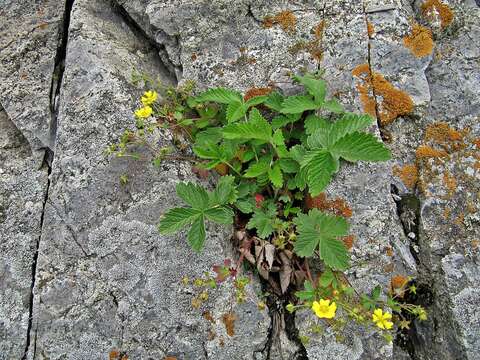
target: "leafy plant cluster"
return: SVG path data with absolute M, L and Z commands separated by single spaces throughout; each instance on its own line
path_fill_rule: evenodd
M 424 310 L 412 305 L 402 304 L 397 295 L 387 296 L 387 302 L 380 301 L 379 287 L 370 295 L 359 295 L 349 284 L 343 273 L 349 266 L 349 253 L 343 241 L 349 234 L 349 224 L 345 218 L 308 207 L 304 201 L 307 196 L 315 197 L 323 192 L 339 169 L 341 159 L 348 162 L 367 161 L 384 161 L 390 159 L 390 151 L 368 129 L 375 121 L 370 116 L 346 112 L 336 99 L 327 98 L 326 83 L 316 73 L 292 78 L 306 89 L 302 95 L 287 96 L 275 91 L 252 97 L 247 97 L 232 89 L 212 88 L 194 97 L 191 83 L 177 90 L 167 89 L 162 104 L 157 97 L 157 92 L 153 90 L 145 93 L 141 100 L 143 107 L 136 111 L 136 130 L 126 132 L 118 143 L 109 147 L 109 153 L 119 156 L 133 156 L 127 151 L 133 145 L 144 144 L 154 151 L 154 165 L 166 160 L 187 160 L 193 163 L 198 174 L 204 177 L 213 172 L 221 175 L 214 190 L 209 190 L 200 185 L 189 182 L 177 184 L 176 193 L 186 205 L 171 209 L 164 214 L 159 225 L 160 234 L 170 235 L 187 227 L 187 240 L 194 251 L 202 251 L 206 237 L 205 223 L 209 221 L 225 225 L 234 224 L 240 255 L 239 263 L 250 263 L 278 294 L 303 286 L 304 290 L 296 292 L 297 301 L 287 306 L 288 312 L 309 307 L 318 318 L 335 318 L 340 325 L 347 318 L 372 325 L 387 333 L 393 326 L 391 314 L 381 309 L 388 306 L 399 314 L 404 311 L 424 314 Z M 147 136 L 160 127 L 169 127 L 176 136 L 176 144 L 183 156 L 169 148 L 155 149 Z M 317 278 L 310 273 L 309 262 L 318 258 L 323 269 L 322 275 Z M 225 277 L 236 279 L 238 266 L 224 266 Z M 336 316 L 337 306 L 342 308 L 344 317 Z M 185 139 L 191 144 L 192 153 L 184 143 Z M 209 277 L 204 284 L 213 284 Z

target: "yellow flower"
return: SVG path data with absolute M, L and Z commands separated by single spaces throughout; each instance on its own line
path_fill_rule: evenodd
M 135 111 L 135 115 L 140 118 L 145 118 L 149 117 L 152 113 L 153 111 L 151 107 L 149 106 L 145 106 L 145 107 L 138 109 Z
M 393 322 L 389 321 L 389 320 L 393 319 L 391 314 L 387 312 L 383 313 L 382 309 L 375 309 L 373 314 L 372 315 L 372 319 L 373 321 L 379 328 L 384 329 L 391 329 L 393 326 Z
M 152 90 L 153 91 L 146 91 L 142 97 L 141 96 L 141 101 L 143 105 L 148 106 L 146 105 L 150 105 L 156 101 L 158 96 L 157 92 Z
M 337 307 L 335 302 L 332 302 L 329 300 L 320 299 L 320 302 L 314 301 L 312 305 L 312 309 L 316 315 L 320 318 L 325 318 L 330 319 L 334 317 L 336 312 Z

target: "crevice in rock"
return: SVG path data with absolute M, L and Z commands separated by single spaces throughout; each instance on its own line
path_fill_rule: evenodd
M 397 213 L 399 219 L 403 229 L 405 237 L 409 239 L 410 243 L 410 251 L 418 265 L 420 261 L 419 256 L 419 248 L 420 212 L 420 199 L 413 193 L 400 194 L 398 189 L 395 185 L 391 184 L 391 193 L 396 205 Z
M 158 43 L 148 35 L 142 27 L 136 22 L 122 5 L 114 1 L 110 1 L 113 11 L 117 13 L 125 23 L 136 36 L 137 38 L 141 39 L 143 43 L 148 44 L 151 48 L 155 50 L 158 55 L 159 62 L 164 65 L 165 68 L 169 73 L 172 84 L 176 85 L 180 79 L 184 69 L 180 66 L 173 63 L 170 59 L 169 55 L 165 46 Z M 180 46 L 180 41 L 178 37 L 175 37 L 176 45 Z M 165 36 L 169 36 L 166 33 Z
M 49 97 L 50 113 L 51 117 L 50 122 L 50 144 L 51 148 L 46 148 L 41 168 L 47 168 L 47 182 L 43 201 L 39 227 L 40 232 L 35 245 L 35 250 L 32 263 L 32 275 L 29 302 L 29 315 L 27 329 L 25 350 L 21 360 L 26 359 L 30 351 L 31 343 L 33 320 L 34 292 L 40 243 L 43 232 L 46 206 L 48 201 L 50 187 L 51 183 L 50 178 L 54 156 L 54 151 L 56 139 L 59 102 L 61 88 L 65 66 L 65 61 L 67 50 L 69 28 L 72 8 L 75 0 L 66 0 L 62 22 L 62 26 L 59 27 L 58 44 L 55 58 Z M 37 333 L 36 328 L 33 338 L 33 353 L 32 358 L 35 358 Z
M 367 35 L 367 61 L 369 72 L 369 77 L 372 84 L 371 88 L 373 97 L 375 104 L 375 116 L 377 121 L 377 125 L 379 129 L 381 138 L 384 142 L 388 142 L 388 136 L 386 136 L 382 130 L 382 125 L 381 123 L 379 107 L 375 90 L 375 88 L 373 85 L 373 74 L 371 62 L 371 47 L 370 36 L 368 33 L 368 18 L 367 14 L 378 11 L 385 11 L 384 9 L 378 10 L 373 11 L 366 8 L 364 2 L 363 7 L 364 17 L 365 23 L 365 27 Z
M 51 168 L 50 164 L 53 158 L 53 153 L 50 149 L 46 149 L 42 167 L 47 167 L 47 182 L 43 201 L 40 222 L 40 233 L 36 241 L 34 254 L 32 263 L 31 274 L 32 278 L 31 281 L 29 301 L 29 313 L 27 329 L 25 350 L 21 360 L 26 360 L 31 346 L 31 335 L 33 323 L 34 288 L 35 284 L 38 257 L 40 242 L 43 231 L 44 220 L 45 216 L 45 210 L 49 193 Z M 35 358 L 36 346 L 36 338 L 37 334 L 35 329 L 33 345 L 33 354 L 32 358 Z
M 254 354 L 259 352 L 263 354 L 267 360 L 274 359 L 272 352 L 274 349 L 280 351 L 280 360 L 308 360 L 307 352 L 299 337 L 299 333 L 295 323 L 295 314 L 285 311 L 286 305 L 293 299 L 291 286 L 287 292 L 281 296 L 276 295 L 269 286 L 268 282 L 260 277 L 263 292 L 269 293 L 266 302 L 269 314 L 271 320 L 267 341 L 264 348 L 254 353 Z M 283 353 L 281 337 L 283 332 L 290 342 L 296 345 L 296 351 L 288 357 Z
M 57 128 L 60 90 L 61 88 L 65 66 L 65 62 L 67 47 L 71 13 L 73 5 L 75 0 L 66 0 L 64 13 L 62 21 L 62 26 L 59 27 L 58 40 L 58 44 L 55 59 L 50 89 L 49 97 L 50 113 L 51 117 L 50 122 L 50 132 L 49 136 L 51 149 L 50 150 L 54 151 L 55 147 Z M 49 166 L 51 166 L 51 162 L 49 162 Z

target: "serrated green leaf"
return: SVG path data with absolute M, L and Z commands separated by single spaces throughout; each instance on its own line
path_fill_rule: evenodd
M 332 143 L 334 143 L 344 136 L 351 133 L 362 130 L 368 127 L 373 124 L 374 120 L 370 115 L 365 114 L 361 115 L 352 113 L 344 113 L 340 119 L 334 122 L 331 126 L 332 139 Z
M 284 98 L 279 92 L 273 92 L 268 95 L 268 96 L 264 103 L 267 107 L 275 111 L 280 112 Z
M 215 189 L 212 193 L 211 197 L 210 206 L 219 205 L 232 204 L 237 198 L 235 186 L 234 184 L 235 178 L 234 176 L 227 175 L 220 178 Z
M 254 197 L 247 199 L 241 199 L 236 201 L 235 205 L 242 213 L 247 214 L 251 213 L 254 211 L 255 207 L 255 202 L 253 198 Z
M 228 225 L 233 223 L 233 218 L 234 214 L 233 212 L 229 207 L 225 206 L 221 206 L 221 207 L 210 208 L 210 209 L 205 210 L 204 214 L 209 220 L 222 224 L 226 224 Z
M 197 133 L 195 137 L 195 145 L 210 144 L 218 144 L 222 139 L 222 132 L 221 128 L 217 127 L 211 127 Z
M 265 211 L 262 209 L 256 209 L 251 219 L 247 224 L 246 229 L 257 229 L 257 234 L 260 238 L 264 239 L 271 235 L 274 231 L 274 226 L 276 215 L 276 209 L 275 205 L 271 203 Z
M 348 230 L 348 224 L 344 218 L 323 213 L 316 209 L 311 209 L 308 214 L 299 214 L 293 221 L 297 228 L 298 235 L 294 245 L 294 250 L 299 256 L 306 257 L 312 256 L 318 246 L 320 256 L 326 265 L 334 269 L 345 270 L 348 265 L 348 254 L 347 250 L 343 244 L 338 238 L 347 234 Z
M 273 144 L 280 146 L 285 144 L 285 141 L 282 130 L 281 129 L 277 129 L 274 133 L 272 139 Z
M 253 108 L 250 112 L 250 116 L 248 122 L 230 124 L 224 127 L 223 133 L 225 138 L 230 139 L 253 140 L 261 140 L 264 142 L 270 142 L 272 138 L 272 130 L 271 125 L 267 122 L 256 108 Z
M 284 114 L 294 114 L 301 113 L 308 110 L 314 110 L 319 108 L 320 106 L 316 104 L 313 100 L 311 96 L 299 95 L 301 96 L 290 96 L 285 99 L 282 104 L 282 108 L 281 108 L 280 112 Z
M 319 252 L 321 259 L 328 265 L 335 269 L 340 270 L 346 270 L 349 265 L 349 256 L 343 242 L 339 240 L 332 238 L 326 238 L 320 241 Z
M 300 167 L 299 163 L 295 160 L 290 158 L 282 158 L 277 161 L 281 168 L 283 172 L 288 173 L 297 173 Z
M 323 108 L 334 113 L 340 113 L 344 111 L 343 108 L 337 99 L 330 99 L 332 100 L 325 101 L 322 106 L 322 108 Z
M 324 288 L 329 286 L 332 282 L 334 279 L 334 275 L 331 269 L 327 267 L 325 271 L 322 274 L 319 280 L 319 285 Z
M 246 108 L 243 106 L 245 105 L 240 102 L 233 102 L 229 104 L 228 104 L 226 112 L 226 118 L 228 123 L 231 123 L 236 121 L 244 116 L 246 112 Z
M 176 189 L 177 194 L 182 200 L 195 209 L 203 210 L 207 208 L 209 203 L 209 197 L 207 191 L 202 187 L 198 185 L 194 184 L 190 182 L 186 183 L 181 182 L 177 184 Z
M 315 196 L 324 190 L 329 183 L 332 175 L 337 169 L 337 165 L 331 154 L 321 150 L 312 151 L 306 154 L 300 166 L 306 170 L 306 181 L 309 187 L 309 191 L 312 196 Z
M 316 79 L 308 74 L 304 76 L 295 76 L 294 79 L 302 84 L 312 96 L 314 96 L 316 104 L 321 104 L 324 102 L 326 93 L 326 82 L 320 79 Z
M 354 132 L 344 136 L 335 143 L 330 149 L 331 152 L 336 158 L 341 157 L 348 161 L 354 162 L 359 160 L 368 161 L 385 161 L 391 159 L 391 154 L 384 144 L 376 138 L 373 134 Z
M 291 147 L 289 151 L 290 157 L 300 163 L 303 159 L 306 153 L 306 152 L 305 148 L 301 145 L 296 145 L 292 147 Z
M 313 134 L 316 130 L 324 129 L 327 130 L 330 128 L 331 124 L 328 120 L 325 119 L 312 114 L 306 117 L 304 124 L 305 128 L 305 132 L 309 135 Z
M 314 301 L 315 299 L 315 293 L 314 291 L 310 291 L 306 290 L 304 291 L 299 291 L 295 292 L 295 295 L 299 300 L 304 301 Z
M 249 107 L 258 105 L 264 103 L 268 98 L 268 96 L 266 95 L 259 95 L 261 96 L 256 96 L 249 99 L 245 102 L 245 108 L 248 109 Z
M 200 144 L 196 144 L 193 148 L 193 152 L 199 157 L 203 159 L 220 159 L 222 156 L 222 154 L 219 146 L 215 144 L 211 143 L 204 143 Z
M 285 126 L 289 124 L 294 123 L 297 121 L 301 118 L 301 113 L 297 113 L 299 114 L 287 114 L 274 117 L 271 122 L 273 130 L 274 129 L 275 130 Z
M 233 90 L 222 88 L 213 88 L 204 92 L 196 97 L 195 100 L 197 102 L 205 102 L 210 101 L 219 103 L 224 104 L 228 104 L 236 102 L 243 102 L 243 98 L 239 92 Z
M 201 214 L 200 210 L 189 208 L 173 208 L 166 212 L 161 219 L 158 228 L 160 233 L 165 235 L 174 233 L 178 231 L 185 226 L 191 223 Z
M 268 173 L 269 179 L 272 183 L 275 188 L 281 188 L 283 185 L 283 177 L 282 172 L 280 166 L 277 161 L 272 168 L 268 170 Z
M 244 175 L 244 177 L 249 178 L 258 177 L 259 175 L 266 174 L 270 168 L 270 164 L 272 160 L 272 156 L 267 156 L 260 158 L 258 162 L 254 163 L 252 163 L 246 171 Z
M 204 218 L 201 213 L 193 223 L 191 228 L 188 233 L 187 238 L 188 242 L 194 251 L 199 252 L 202 250 L 205 241 L 206 235 L 205 229 Z

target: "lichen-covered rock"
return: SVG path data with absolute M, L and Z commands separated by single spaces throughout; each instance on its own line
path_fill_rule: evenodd
M 181 284 L 182 277 L 199 278 L 214 265 L 234 256 L 228 243 L 229 231 L 212 228 L 203 254 L 193 254 L 183 236 L 161 237 L 155 227 L 160 214 L 180 202 L 174 195 L 175 184 L 181 180 L 194 180 L 188 164 L 164 164 L 159 171 L 146 162 L 106 158 L 103 152 L 110 142 L 119 137 L 123 130 L 131 125 L 135 99 L 140 93 L 129 81 L 133 69 L 159 76 L 166 83 L 172 82 L 171 76 L 164 70 L 155 51 L 138 38 L 106 2 L 77 0 L 73 7 L 60 103 L 55 159 L 52 165 L 51 182 L 37 264 L 33 321 L 31 336 L 30 358 L 104 359 L 115 349 L 133 359 L 160 358 L 171 355 L 180 359 L 251 358 L 256 350 L 263 348 L 268 336 L 269 316 L 257 310 L 253 289 L 249 289 L 250 302 L 232 308 L 237 317 L 234 337 L 228 335 L 221 321 L 222 315 L 231 310 L 233 289 L 219 289 L 210 293 L 209 309 L 215 325 L 203 318 L 200 311 L 193 309 L 191 302 L 195 288 Z M 128 185 L 120 186 L 119 176 L 126 173 L 129 177 Z M 166 145 L 171 141 L 165 133 L 158 141 Z
M 47 185 L 47 168 L 37 169 L 35 165 L 35 161 L 27 142 L 20 132 L 10 120 L 4 110 L 0 107 L 0 227 L 1 231 L 0 242 L 0 359 L 20 359 L 24 355 L 29 327 L 30 306 L 31 302 L 32 268 L 36 259 L 37 242 L 41 232 L 41 221 Z
M 0 81 L 0 102 L 11 120 L 28 140 L 40 163 L 43 155 L 35 152 L 45 148 L 54 149 L 55 118 L 53 114 L 56 108 L 57 81 L 59 74 L 54 72 L 56 61 L 57 48 L 63 35 L 63 22 L 65 4 L 50 0 L 36 3 L 5 1 L 0 4 Z
M 478 319 L 468 311 L 480 301 L 475 286 L 470 284 L 472 274 L 478 273 L 478 183 L 479 175 L 478 162 L 480 154 L 477 144 L 479 133 L 478 121 L 480 114 L 477 100 L 480 95 L 478 62 L 480 58 L 480 48 L 477 41 L 471 40 L 479 37 L 480 8 L 472 1 L 415 1 L 412 9 L 409 4 L 403 4 L 404 11 L 393 10 L 391 15 L 397 25 L 386 28 L 378 17 L 371 16 L 382 35 L 372 37 L 371 69 L 385 74 L 387 79 L 403 89 L 412 97 L 415 107 L 409 116 L 399 117 L 386 127 L 396 164 L 393 171 L 397 176 L 395 185 L 404 198 L 418 197 L 420 209 L 411 208 L 412 213 L 419 212 L 409 220 L 404 217 L 404 228 L 409 228 L 408 221 L 416 222 L 414 236 L 418 254 L 419 282 L 425 284 L 426 294 L 421 295 L 430 314 L 428 322 L 415 322 L 414 327 L 416 332 L 410 352 L 418 359 L 455 359 L 459 358 L 474 359 L 478 353 L 478 344 L 474 338 L 479 335 Z M 430 35 L 416 37 L 418 49 L 431 39 L 434 43 L 430 54 L 423 56 L 411 52 L 397 58 L 395 64 L 385 62 L 382 39 L 386 37 L 393 40 L 389 43 L 390 52 L 398 53 L 405 44 L 405 34 L 413 23 L 423 27 Z M 428 98 L 418 102 L 417 92 L 423 88 L 425 81 L 428 86 Z M 419 80 L 418 87 L 409 86 Z M 412 81 L 408 74 L 415 75 Z

